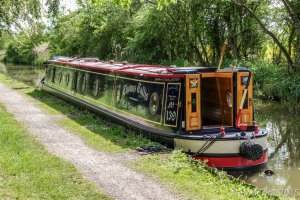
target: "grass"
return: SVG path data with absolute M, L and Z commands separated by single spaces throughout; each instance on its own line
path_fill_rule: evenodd
M 229 178 L 226 172 L 214 171 L 210 168 L 206 167 L 204 163 L 191 159 L 179 150 L 174 150 L 171 154 L 165 155 L 153 155 L 129 162 L 129 165 L 135 169 L 148 174 L 153 177 L 162 181 L 166 186 L 175 191 L 177 191 L 190 199 L 225 199 L 223 200 L 232 199 L 230 200 L 239 199 L 280 199 L 277 197 L 273 197 L 268 195 L 264 192 L 233 178 Z
M 224 172 L 213 172 L 202 163 L 190 159 L 183 153 L 175 149 L 171 154 L 145 156 L 128 163 L 130 167 L 148 174 L 159 180 L 173 191 L 175 191 L 185 197 L 192 199 L 275 199 L 275 197 L 269 197 L 266 193 L 245 184 L 238 180 L 229 178 Z M 59 121 L 65 127 L 77 133 L 85 140 L 87 144 L 97 149 L 113 153 L 118 153 L 133 149 L 139 146 L 148 145 L 157 145 L 146 139 L 127 132 L 126 130 L 118 126 L 111 124 L 89 112 L 80 110 L 44 92 L 32 89 L 19 90 L 28 96 L 26 97 L 35 99 L 38 104 L 50 114 L 69 116 Z M 0 81 L 4 81 L 11 87 L 18 83 L 0 74 Z
M 97 188 L 82 178 L 81 174 L 70 164 L 50 154 L 28 133 L 26 129 L 21 126 L 16 120 L 14 120 L 12 115 L 7 112 L 1 104 L 0 107 L 0 119 L 1 123 L 0 130 L 0 199 L 16 199 L 20 198 L 25 199 L 104 199 L 110 199 L 109 197 L 99 192 Z
M 22 83 L 15 81 L 4 75 L 0 73 L 0 81 L 5 82 L 9 86 L 13 88 L 26 88 L 19 91 L 23 93 L 28 97 L 32 99 L 35 99 L 38 105 L 39 106 L 50 114 L 55 115 L 62 115 L 66 117 L 57 122 L 62 125 L 66 128 L 79 135 L 83 138 L 86 144 L 96 149 L 112 153 L 119 153 L 135 149 L 141 146 L 158 145 L 158 143 L 153 142 L 141 136 L 134 134 L 120 126 L 108 122 L 88 111 L 79 109 L 43 91 L 38 90 L 33 88 L 28 88 Z
M 26 94 L 35 99 L 39 101 L 44 109 L 53 114 L 62 114 L 67 117 L 65 119 L 61 119 L 58 123 L 62 125 L 73 132 L 78 134 L 84 139 L 85 143 L 94 148 L 100 150 L 112 153 L 119 153 L 130 150 L 135 149 L 140 146 L 155 145 L 159 145 L 141 136 L 134 134 L 122 127 L 115 124 L 112 124 L 106 121 L 92 113 L 85 110 L 81 110 L 68 104 L 61 100 L 43 91 L 33 90 L 34 91 L 26 92 Z

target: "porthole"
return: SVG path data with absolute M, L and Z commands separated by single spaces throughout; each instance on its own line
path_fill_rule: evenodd
M 68 73 L 65 77 L 65 82 L 67 87 L 69 85 L 70 77 L 69 79 L 69 75 Z
M 48 81 L 49 80 L 51 79 L 51 73 L 52 75 L 51 70 L 52 72 L 51 68 L 48 67 L 46 71 L 46 75 Z
M 121 101 L 122 95 L 122 86 L 120 85 L 118 85 L 116 89 L 116 102 L 118 105 Z
M 93 91 L 92 92 L 95 97 L 97 97 L 99 95 L 99 91 L 100 81 L 99 79 L 96 79 L 93 85 Z
M 78 73 L 76 85 L 76 90 L 79 94 L 81 92 L 82 80 L 83 74 L 82 73 Z
M 83 78 L 81 90 L 83 94 L 85 94 L 87 90 L 88 82 L 88 75 L 85 75 Z
M 232 95 L 231 91 L 227 91 L 226 95 L 226 99 L 228 107 L 231 108 L 232 108 Z
M 62 72 L 60 72 L 58 78 L 58 82 L 61 83 L 62 81 L 62 76 L 63 76 Z
M 158 111 L 159 105 L 159 96 L 157 92 L 155 92 L 151 94 L 150 99 L 149 106 L 149 110 L 152 115 L 156 115 Z

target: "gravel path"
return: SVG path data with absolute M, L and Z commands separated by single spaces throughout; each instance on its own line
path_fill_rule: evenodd
M 8 111 L 14 114 L 15 118 L 27 127 L 30 132 L 45 146 L 47 150 L 55 155 L 64 159 L 73 164 L 83 175 L 86 179 L 90 180 L 106 193 L 116 199 L 124 200 L 129 199 L 136 199 L 140 200 L 147 199 L 155 199 L 159 200 L 168 199 L 177 199 L 176 196 L 165 189 L 162 184 L 152 179 L 141 173 L 135 171 L 125 166 L 121 161 L 129 157 L 125 153 L 124 156 L 115 156 L 95 150 L 86 145 L 80 137 L 65 129 L 56 123 L 54 116 L 46 113 L 37 107 L 34 102 L 27 98 L 23 95 L 5 86 L 0 83 L 0 102 L 3 103 Z

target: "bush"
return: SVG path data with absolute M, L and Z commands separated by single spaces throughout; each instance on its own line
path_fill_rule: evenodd
M 251 68 L 253 72 L 254 76 L 254 81 L 255 95 L 262 98 L 267 99 L 281 101 L 285 106 L 291 110 L 296 111 L 300 111 L 300 74 L 297 73 L 293 74 L 288 73 L 286 70 L 273 64 L 267 63 L 263 61 L 257 61 L 253 63 Z
M 10 43 L 9 41 L 6 48 L 6 54 L 4 60 L 6 62 L 21 64 L 40 64 L 45 60 L 49 59 L 49 55 L 47 49 L 49 44 L 45 43 L 46 39 L 44 31 L 45 27 L 44 26 L 40 24 L 35 24 L 37 25 L 33 28 L 29 30 L 25 30 L 21 32 L 14 37 L 10 39 Z

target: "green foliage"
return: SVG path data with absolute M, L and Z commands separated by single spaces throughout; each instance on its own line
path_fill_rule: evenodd
M 22 64 L 40 64 L 44 61 L 50 58 L 49 57 L 47 50 L 47 44 L 45 43 L 46 39 L 45 40 L 44 26 L 41 24 L 36 24 L 35 28 L 25 30 L 14 37 L 10 39 L 10 40 L 7 45 L 5 58 L 4 59 L 5 62 L 17 63 Z
M 260 45 L 262 38 L 251 18 L 246 14 L 238 9 L 234 3 L 227 2 L 197 0 L 195 1 L 158 1 L 157 4 L 135 1 L 131 2 L 129 10 L 119 5 L 129 1 L 96 1 L 93 3 L 86 1 L 79 1 L 80 8 L 75 12 L 59 18 L 51 34 L 50 43 L 51 50 L 53 55 L 83 56 L 96 56 L 102 59 L 128 60 L 132 62 L 159 64 L 164 63 L 185 66 L 190 63 L 193 65 L 198 64 L 208 67 L 210 63 L 217 63 L 220 56 L 220 50 L 225 40 L 229 37 L 230 48 L 234 49 L 235 53 L 228 53 L 229 57 L 247 56 L 249 54 L 255 52 L 259 53 L 262 49 Z M 243 18 L 242 23 L 236 23 L 239 18 Z
M 300 73 L 290 74 L 283 68 L 280 68 L 273 64 L 262 61 L 257 61 L 253 63 L 251 68 L 254 74 L 254 86 L 257 96 L 268 99 L 279 100 L 288 108 L 295 111 L 300 111 Z
M 38 0 L 2 0 L 0 4 L 0 14 L 1 12 L 0 19 L 0 31 L 9 29 L 12 25 L 17 25 L 18 27 L 18 23 L 23 20 L 24 21 L 30 19 L 38 19 L 40 16 L 41 6 L 41 2 Z
M 111 199 L 108 197 L 98 192 L 94 186 L 84 180 L 79 172 L 75 168 L 75 167 L 49 153 L 33 138 L 29 135 L 28 131 L 24 128 L 15 120 L 11 114 L 8 114 L 2 105 L 0 105 L 0 119 L 1 123 L 0 132 L 0 143 L 1 147 L 0 152 L 0 174 L 1 178 L 0 197 L 2 199 Z
M 114 60 L 141 63 L 186 66 L 216 66 L 221 55 L 221 49 L 225 41 L 229 43 L 225 56 L 225 60 L 244 60 L 251 63 L 255 60 L 263 59 L 267 62 L 271 62 L 275 65 L 280 65 L 277 70 L 270 70 L 269 66 L 260 62 L 259 75 L 264 73 L 257 83 L 263 90 L 264 95 L 272 99 L 282 99 L 285 104 L 292 108 L 299 107 L 297 77 L 290 74 L 300 70 L 300 32 L 295 19 L 299 18 L 300 14 L 297 9 L 300 1 L 296 0 L 289 3 L 290 12 L 284 4 L 275 4 L 270 0 L 259 1 L 241 0 L 228 1 L 212 0 L 195 0 L 191 1 L 173 0 L 143 1 L 135 0 L 78 0 L 78 9 L 74 12 L 62 16 L 58 9 L 60 4 L 60 0 L 47 0 L 48 9 L 54 18 L 52 26 L 47 27 L 51 30 L 48 37 L 43 33 L 26 34 L 29 30 L 18 32 L 10 42 L 3 45 L 4 39 L 0 40 L 0 49 L 2 45 L 7 51 L 6 60 L 10 62 L 23 63 L 40 63 L 48 55 L 39 56 L 33 51 L 43 43 L 44 48 L 48 43 L 51 55 L 77 56 L 84 57 L 98 57 L 103 60 Z M 274 35 L 286 50 L 293 61 L 293 65 L 286 65 L 287 59 L 279 45 L 264 32 L 254 16 L 255 15 Z M 29 13 L 39 10 L 37 0 L 28 1 L 28 3 L 18 0 L 16 6 L 26 5 Z M 33 30 L 36 23 L 31 22 L 30 25 Z M 253 11 L 254 15 L 247 10 L 245 6 Z M 10 6 L 11 0 L 5 0 Z M 282 75 L 291 76 L 287 79 Z M 276 85 L 271 81 L 276 80 Z
M 0 36 L 0 50 L 4 50 L 7 49 L 9 41 L 11 40 L 11 35 L 7 32 L 5 31 L 4 30 Z

